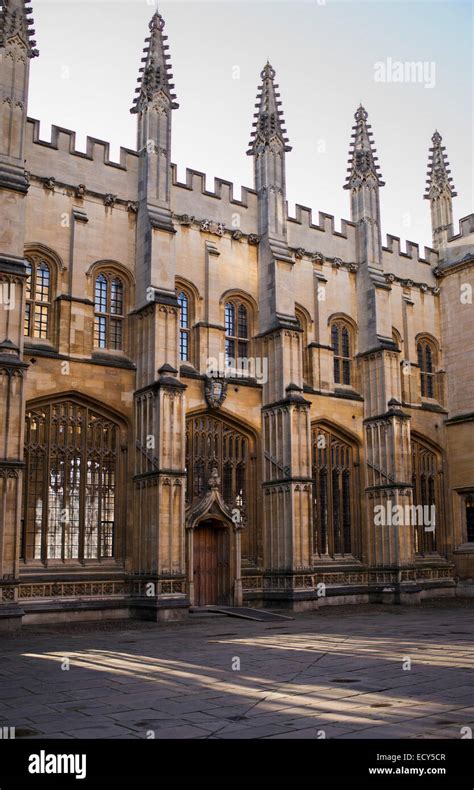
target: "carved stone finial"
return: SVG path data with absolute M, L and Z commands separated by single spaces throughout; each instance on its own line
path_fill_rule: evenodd
M 162 16 L 161 16 L 157 10 L 149 23 L 149 28 L 151 32 L 155 30 L 160 31 L 164 30 L 165 22 Z

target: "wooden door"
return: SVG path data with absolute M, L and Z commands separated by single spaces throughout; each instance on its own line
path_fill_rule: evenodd
M 220 526 L 218 522 L 216 526 L 211 522 L 206 521 L 194 530 L 193 554 L 194 558 L 194 603 L 198 606 L 221 604 L 229 604 L 229 569 L 228 530 Z

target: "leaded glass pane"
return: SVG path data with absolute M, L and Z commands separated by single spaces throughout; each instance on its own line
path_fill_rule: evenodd
M 41 262 L 38 266 L 36 271 L 36 275 L 35 298 L 37 301 L 48 302 L 50 298 L 50 272 L 49 268 L 45 262 Z
M 248 324 L 247 311 L 246 307 L 242 304 L 240 304 L 238 310 L 238 338 L 248 338 Z
M 178 302 L 180 309 L 180 326 L 182 329 L 189 328 L 188 302 L 187 296 L 183 291 L 178 296 Z
M 95 289 L 95 311 L 98 312 L 105 313 L 107 310 L 107 280 L 105 275 L 101 274 L 96 278 Z
M 113 278 L 111 285 L 111 305 L 110 310 L 111 314 L 116 315 L 123 315 L 123 284 L 119 278 Z
M 225 306 L 225 331 L 226 335 L 231 336 L 235 336 L 235 309 L 233 303 L 227 303 Z

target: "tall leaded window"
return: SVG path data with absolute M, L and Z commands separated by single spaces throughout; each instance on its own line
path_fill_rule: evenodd
M 97 560 L 114 557 L 119 439 L 119 428 L 117 424 L 90 408 L 69 399 L 26 410 L 25 464 L 22 547 L 23 560 Z
M 327 429 L 317 425 L 312 427 L 312 458 L 314 533 L 314 549 L 316 554 L 333 556 L 353 553 L 353 549 L 357 502 L 358 495 L 354 467 L 354 452 L 353 446 Z
M 246 363 L 241 363 L 238 366 L 238 360 L 244 360 L 248 359 L 249 340 L 249 316 L 247 307 L 241 300 L 234 299 L 225 303 L 225 346 L 226 364 L 231 367 L 245 367 Z
M 436 351 L 433 343 L 427 339 L 423 339 L 417 342 L 417 351 L 418 363 L 420 371 L 421 393 L 422 397 L 432 398 L 436 397 L 435 381 L 436 363 Z
M 95 306 L 94 339 L 95 348 L 117 350 L 123 350 L 124 320 L 124 288 L 122 280 L 114 274 L 102 272 L 97 275 L 95 282 L 94 300 Z
M 47 261 L 35 256 L 26 260 L 27 277 L 26 284 L 26 302 L 24 324 L 24 335 L 32 338 L 43 339 L 48 339 L 50 328 L 51 304 L 52 296 L 51 269 Z
M 206 414 L 188 419 L 186 429 L 186 453 L 187 487 L 186 497 L 188 502 L 206 492 L 209 479 L 213 469 L 217 468 L 221 481 L 223 498 L 227 505 L 234 506 L 238 497 L 244 507 L 248 497 L 248 480 L 249 440 L 244 434 L 220 420 Z
M 189 361 L 190 357 L 190 310 L 189 299 L 186 293 L 181 290 L 178 294 L 177 298 L 180 310 L 179 317 L 179 337 L 180 359 L 182 361 Z
M 351 385 L 352 344 L 351 329 L 347 323 L 338 320 L 331 323 L 331 346 L 333 351 L 334 363 L 334 380 L 336 384 Z
M 412 437 L 412 467 L 413 505 L 419 509 L 416 515 L 414 530 L 415 553 L 420 555 L 435 552 L 437 547 L 436 534 L 439 527 L 440 513 L 438 487 L 438 479 L 439 471 L 437 454 L 428 447 Z

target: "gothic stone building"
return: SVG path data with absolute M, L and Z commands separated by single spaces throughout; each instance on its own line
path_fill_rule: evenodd
M 418 602 L 422 597 L 468 593 L 474 577 L 474 329 L 472 299 L 474 280 L 474 214 L 453 225 L 452 200 L 455 193 L 440 133 L 432 135 L 426 196 L 431 208 L 433 245 L 421 254 L 416 244 L 381 235 L 379 192 L 383 185 L 365 108 L 356 109 L 346 185 L 352 218 L 335 231 L 333 217 L 298 205 L 294 217 L 288 215 L 285 191 L 287 143 L 273 67 L 263 67 L 249 149 L 254 165 L 254 186 L 236 197 L 230 182 L 217 179 L 211 191 L 202 173 L 188 169 L 185 183 L 178 182 L 170 157 L 172 114 L 176 108 L 162 16 L 152 18 L 134 103 L 138 131 L 137 150 L 122 149 L 119 163 L 110 161 L 108 143 L 88 137 L 86 153 L 76 150 L 74 132 L 54 126 L 50 143 L 39 137 L 39 123 L 27 116 L 29 66 L 36 54 L 30 11 L 21 0 L 1 0 L 0 259 L 0 622 L 3 627 L 54 619 L 137 616 L 156 620 L 185 615 L 191 605 L 226 604 L 308 609 L 341 602 Z M 435 513 L 435 519 L 416 519 L 420 512 Z

